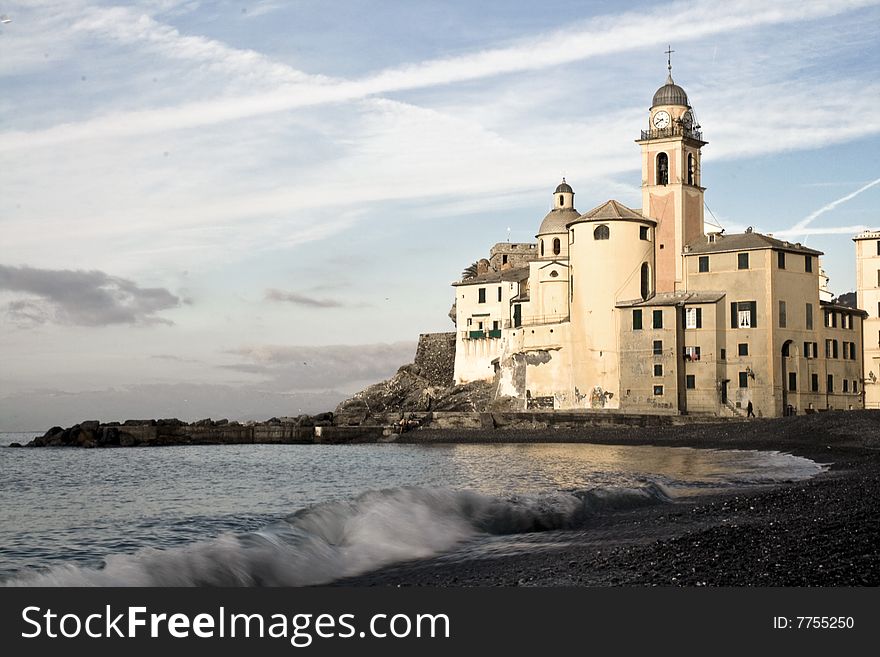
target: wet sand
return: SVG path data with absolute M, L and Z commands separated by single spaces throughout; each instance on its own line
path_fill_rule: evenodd
M 416 431 L 403 437 L 409 442 L 586 442 L 607 444 L 685 446 L 706 448 L 775 450 L 802 456 L 830 465 L 828 471 L 808 481 L 765 489 L 702 497 L 610 515 L 585 530 L 544 532 L 517 538 L 535 545 L 512 554 L 475 554 L 459 551 L 427 560 L 405 563 L 337 582 L 342 585 L 423 586 L 880 586 L 880 411 L 839 411 L 789 418 L 752 420 L 747 422 L 648 428 L 604 427 L 551 431 Z

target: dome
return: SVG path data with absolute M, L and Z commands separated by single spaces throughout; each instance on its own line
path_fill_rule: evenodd
M 674 83 L 670 74 L 667 78 L 666 83 L 656 91 L 653 97 L 652 107 L 663 105 L 674 105 L 689 106 L 688 99 L 685 91 L 679 86 Z
M 567 233 L 567 224 L 578 219 L 580 215 L 574 208 L 563 208 L 561 209 L 553 209 L 546 215 L 542 222 L 537 236 L 548 234 Z
M 573 190 L 570 185 L 566 183 L 564 177 L 562 181 L 556 188 L 554 193 L 573 193 Z

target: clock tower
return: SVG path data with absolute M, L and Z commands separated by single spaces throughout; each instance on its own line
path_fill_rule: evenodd
M 671 292 L 681 288 L 683 280 L 683 246 L 703 234 L 703 188 L 701 184 L 701 149 L 705 144 L 684 90 L 673 82 L 671 71 L 671 60 L 668 60 L 668 74 L 666 83 L 655 92 L 650 110 L 648 129 L 641 131 L 640 145 L 642 156 L 642 214 L 657 221 L 655 236 L 656 269 L 654 289 L 658 292 Z M 666 53 L 671 56 L 671 49 Z

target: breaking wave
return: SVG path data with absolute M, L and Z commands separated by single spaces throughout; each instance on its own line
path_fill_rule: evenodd
M 222 535 L 216 538 L 166 550 L 144 549 L 134 554 L 108 556 L 102 569 L 68 565 L 54 566 L 47 571 L 21 575 L 4 583 L 13 586 L 301 586 L 321 584 L 369 571 L 398 561 L 428 558 L 482 535 L 500 535 L 588 527 L 593 518 L 620 510 L 672 501 L 662 484 L 651 483 L 636 488 L 607 488 L 504 497 L 495 497 L 473 492 L 420 488 L 399 488 L 367 492 L 352 500 L 324 502 L 301 510 L 256 532 Z

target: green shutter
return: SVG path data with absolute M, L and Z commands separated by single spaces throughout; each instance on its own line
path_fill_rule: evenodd
M 757 328 L 757 315 L 756 308 L 757 310 L 757 305 L 756 301 L 749 302 L 751 318 L 751 328 Z
M 696 312 L 696 328 L 702 328 L 702 309 L 697 307 Z
M 731 314 L 730 323 L 732 329 L 737 329 L 737 302 L 731 302 L 730 305 Z

